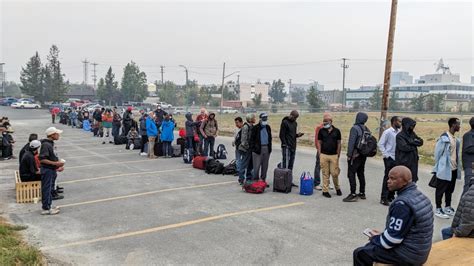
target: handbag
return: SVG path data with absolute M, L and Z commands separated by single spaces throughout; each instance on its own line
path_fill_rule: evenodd
M 428 185 L 433 188 L 436 188 L 437 186 L 437 177 L 435 172 L 430 180 Z

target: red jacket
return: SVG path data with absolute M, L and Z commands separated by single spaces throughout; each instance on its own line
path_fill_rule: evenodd
M 318 136 L 320 129 L 324 128 L 323 127 L 323 123 L 322 123 L 316 127 L 315 130 L 315 146 L 319 151 L 320 149 L 319 143 L 318 139 Z

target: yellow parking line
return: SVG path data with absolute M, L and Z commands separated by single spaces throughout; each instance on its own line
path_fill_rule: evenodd
M 97 155 L 95 154 L 84 155 L 78 156 L 73 156 L 69 157 L 69 156 L 62 157 L 62 158 L 67 159 L 74 159 L 78 158 L 95 157 L 105 156 L 122 155 L 133 155 L 133 153 L 125 152 L 117 152 L 113 153 L 109 153 Z
M 162 173 L 180 171 L 186 170 L 190 170 L 189 166 L 186 168 L 182 168 L 166 170 L 154 171 L 143 172 L 131 173 L 126 173 L 114 175 L 104 176 L 92 178 L 79 179 L 67 181 L 59 182 L 59 184 L 67 184 L 83 182 L 97 180 L 112 178 L 117 177 L 125 176 L 129 176 L 145 174 L 149 174 Z
M 74 169 L 86 167 L 98 166 L 116 164 L 134 163 L 139 162 L 157 162 L 157 160 L 155 159 L 142 159 L 142 160 L 124 161 L 113 162 L 94 164 L 84 165 L 68 167 L 69 166 L 64 167 L 67 169 Z M 186 168 L 189 169 L 191 168 Z
M 225 218 L 239 216 L 246 214 L 250 214 L 274 210 L 299 206 L 304 204 L 304 202 L 297 202 L 294 203 L 254 209 L 235 212 L 229 213 L 198 219 L 188 221 L 184 222 L 160 226 L 142 230 L 124 233 L 103 237 L 87 240 L 73 242 L 61 245 L 46 247 L 40 249 L 43 250 L 48 250 L 71 247 L 113 240 L 141 235 L 149 234 L 170 229 L 173 229 L 192 225 L 207 222 L 224 219 Z
M 227 184 L 236 183 L 235 181 L 228 181 L 224 182 L 212 183 L 207 184 L 197 185 L 182 187 L 173 188 L 158 190 L 146 192 L 127 195 L 108 198 L 96 200 L 81 202 L 77 203 L 67 204 L 59 206 L 61 208 L 77 206 L 104 202 L 117 200 L 137 197 L 142 196 L 150 195 L 160 193 L 175 191 L 192 189 L 209 187 L 223 185 Z

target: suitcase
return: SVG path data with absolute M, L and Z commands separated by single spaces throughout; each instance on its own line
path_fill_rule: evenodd
M 185 164 L 191 164 L 192 162 L 192 154 L 191 150 L 187 149 L 186 148 L 183 154 L 183 160 Z
M 206 162 L 207 158 L 206 156 L 198 156 L 194 158 L 192 162 L 194 168 L 198 169 L 205 170 L 206 166 Z
M 163 142 L 156 142 L 154 148 L 154 152 L 155 156 L 163 156 Z
M 134 138 L 134 148 L 132 149 L 136 150 L 141 149 L 141 140 L 140 138 L 136 138 L 135 140 Z M 129 141 L 127 141 L 126 149 L 130 149 L 130 146 L 131 142 Z
M 292 188 L 292 180 L 293 182 L 292 170 L 288 169 L 281 168 L 277 168 L 274 170 L 273 191 L 275 192 L 290 193 Z
M 186 139 L 184 138 L 178 138 L 177 141 L 177 145 L 180 145 L 181 147 L 181 154 L 184 154 L 184 152 L 186 145 Z
M 114 139 L 114 144 L 117 145 L 122 145 L 127 143 L 128 141 L 126 136 L 118 135 L 119 136 L 115 136 Z
M 181 151 L 181 145 L 172 145 L 172 156 L 175 157 L 180 157 L 183 153 Z

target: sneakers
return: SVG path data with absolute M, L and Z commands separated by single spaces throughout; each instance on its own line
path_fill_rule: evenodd
M 361 199 L 365 200 L 366 198 L 366 197 L 365 193 L 359 193 L 357 196 Z
M 454 216 L 455 214 L 455 210 L 450 206 L 449 206 L 443 209 L 443 211 L 444 213 L 450 216 Z
M 103 140 L 102 144 L 106 144 L 105 140 L 104 142 Z
M 138 155 L 142 156 L 147 156 L 148 154 L 144 152 L 143 152 Z
M 339 189 L 337 190 L 336 191 L 337 196 L 342 196 L 342 191 Z
M 320 190 L 321 192 L 322 188 L 320 185 L 318 185 L 316 186 L 315 187 L 316 190 Z
M 390 204 L 390 202 L 386 199 L 381 199 L 380 202 L 380 204 L 387 206 L 391 205 Z
M 109 144 L 113 144 L 113 142 L 111 141 L 109 141 Z
M 291 186 L 294 187 L 298 188 L 299 186 L 293 183 L 292 182 Z
M 437 208 L 435 213 L 435 217 L 436 216 L 443 219 L 449 219 L 449 215 L 445 214 L 442 208 Z
M 60 213 L 60 212 L 59 208 L 52 208 L 48 210 L 42 210 L 41 215 L 55 215 Z
M 59 200 L 64 199 L 64 196 L 56 194 L 52 196 L 52 200 Z
M 132 150 L 134 149 L 134 144 L 132 144 L 134 143 L 130 144 L 129 149 Z
M 358 200 L 358 196 L 355 194 L 350 194 L 345 198 L 344 197 L 343 202 L 357 202 Z
M 322 195 L 327 198 L 331 198 L 331 194 L 330 196 L 329 192 L 323 192 Z

